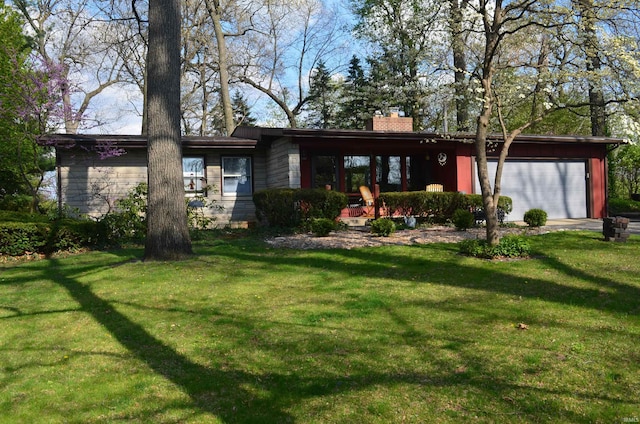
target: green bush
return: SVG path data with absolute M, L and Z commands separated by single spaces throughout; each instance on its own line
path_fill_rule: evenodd
M 108 239 L 116 242 L 123 240 L 142 240 L 146 235 L 146 221 L 147 201 L 148 187 L 146 183 L 140 183 L 130 191 L 126 197 L 117 200 L 115 204 L 115 211 L 104 216 L 100 221 L 105 228 L 105 232 Z
M 391 219 L 385 218 L 382 218 L 371 221 L 371 232 L 376 235 L 380 236 L 387 237 L 395 232 L 396 228 L 395 223 Z
M 452 221 L 454 225 L 457 230 L 465 230 L 474 226 L 475 224 L 475 219 L 474 215 L 470 211 L 463 209 L 458 209 L 453 213 Z
M 478 208 L 483 209 L 484 205 L 480 194 L 464 194 L 465 204 L 465 208 Z M 513 204 L 511 198 L 506 196 L 500 196 L 497 207 L 502 210 L 507 214 L 511 213 L 513 209 Z
M 494 246 L 489 245 L 486 240 L 472 239 L 465 240 L 458 243 L 459 251 L 462 254 L 475 257 L 491 259 L 501 257 L 507 257 L 511 258 L 520 257 L 528 257 L 530 252 L 530 245 L 528 241 L 525 237 L 514 235 L 503 236 L 498 245 Z
M 326 218 L 314 218 L 310 220 L 310 227 L 311 231 L 315 236 L 320 237 L 325 237 L 329 235 L 331 231 L 336 230 L 336 221 Z
M 0 224 L 0 254 L 19 256 L 32 253 L 49 254 L 59 251 L 75 251 L 85 247 L 91 247 L 100 244 L 105 238 L 100 224 L 93 221 L 64 219 L 48 222 L 42 222 L 39 217 L 35 222 L 28 222 L 30 214 L 24 214 L 25 218 L 24 222 L 11 221 Z
M 50 228 L 47 223 L 29 222 L 7 222 L 0 224 L 0 254 L 14 256 L 18 256 L 30 253 L 43 253 L 47 250 L 46 246 Z
M 630 212 L 635 213 L 640 213 L 640 201 L 636 201 L 631 199 L 615 198 L 610 198 L 608 204 L 609 202 L 609 216 L 613 216 L 618 215 L 622 213 L 626 213 Z
M 324 218 L 334 220 L 340 215 L 342 209 L 346 207 L 348 201 L 347 196 L 343 193 L 335 191 L 323 189 L 300 189 L 295 191 L 294 195 L 294 199 L 298 205 L 301 219 L 305 220 L 313 218 Z
M 347 204 L 347 197 L 344 193 L 322 189 L 268 189 L 255 192 L 253 198 L 256 209 L 256 215 L 261 222 L 272 227 L 291 228 L 298 227 L 302 223 L 307 223 L 310 219 L 323 218 L 334 220 L 339 216 L 341 211 Z
M 418 217 L 427 218 L 434 222 L 438 222 L 443 223 L 451 220 L 456 210 L 461 209 L 482 208 L 483 206 L 481 194 L 464 194 L 457 192 L 436 192 L 415 191 L 411 192 L 396 192 L 380 193 L 379 202 L 385 206 L 389 216 L 395 213 L 398 213 L 406 216 L 410 215 Z M 508 214 L 512 211 L 512 202 L 511 198 L 505 196 L 501 196 L 498 203 L 498 207 Z
M 256 215 L 259 221 L 266 225 L 273 227 L 292 228 L 298 226 L 300 222 L 300 217 L 296 210 L 294 198 L 295 189 L 282 188 L 270 189 L 256 191 L 253 196 L 253 200 L 256 208 Z
M 525 212 L 523 220 L 531 227 L 540 227 L 545 225 L 547 220 L 547 214 L 544 210 L 540 209 L 531 209 Z

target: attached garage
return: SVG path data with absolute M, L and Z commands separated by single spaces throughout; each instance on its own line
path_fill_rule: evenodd
M 550 219 L 561 218 L 585 218 L 589 216 L 588 209 L 588 169 L 586 160 L 537 160 L 507 159 L 504 166 L 501 184 L 501 194 L 512 198 L 513 204 L 513 211 L 508 216 L 508 221 L 521 221 L 526 211 L 533 208 L 538 208 L 546 211 Z M 493 185 L 497 164 L 497 160 L 491 160 L 488 164 L 489 175 Z M 476 170 L 475 181 L 475 193 L 481 193 Z

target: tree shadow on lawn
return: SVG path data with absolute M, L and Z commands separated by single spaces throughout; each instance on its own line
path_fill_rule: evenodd
M 149 333 L 145 328 L 117 310 L 114 303 L 99 297 L 79 277 L 104 269 L 104 265 L 85 264 L 65 269 L 58 259 L 52 258 L 35 267 L 41 275 L 26 274 L 6 284 L 17 284 L 38 278 L 51 281 L 64 288 L 85 313 L 90 315 L 124 347 L 157 374 L 179 386 L 189 396 L 196 409 L 216 415 L 222 422 L 293 422 L 296 418 L 287 410 L 308 399 L 361 390 L 378 386 L 392 387 L 401 384 L 417 385 L 426 390 L 430 388 L 463 386 L 482 393 L 504 410 L 517 410 L 534 418 L 540 411 L 575 422 L 585 422 L 584 417 L 567 410 L 560 402 L 549 401 L 549 396 L 574 396 L 571 391 L 526 387 L 530 395 L 525 402 L 515 406 L 507 397 L 510 392 L 524 390 L 521 384 L 512 382 L 499 375 L 486 364 L 486 358 L 469 356 L 463 359 L 475 372 L 459 373 L 445 361 L 437 365 L 437 372 L 427 374 L 408 367 L 392 372 L 380 372 L 380 367 L 364 365 L 349 376 L 338 375 L 334 372 L 319 372 L 313 376 L 309 374 L 265 372 L 253 373 L 233 368 L 215 369 L 197 363 Z M 240 251 L 224 247 L 213 250 L 214 254 L 263 264 L 266 269 L 275 264 L 323 269 L 329 267 L 342 273 L 378 277 L 382 274 L 390 280 L 447 285 L 533 297 L 575 305 L 577 297 L 583 299 L 584 306 L 619 311 L 614 303 L 604 306 L 591 297 L 598 295 L 590 290 L 568 288 L 543 279 L 530 279 L 529 284 L 538 288 L 530 289 L 507 278 L 504 282 L 495 282 L 495 272 L 468 265 L 461 266 L 451 246 L 451 257 L 445 260 L 429 259 L 428 248 L 415 246 L 409 250 L 421 249 L 418 260 L 414 254 L 394 257 L 391 264 L 386 250 L 373 249 L 330 252 L 344 256 L 346 262 L 328 263 L 327 256 L 320 253 L 311 257 L 301 257 L 294 251 L 265 256 L 262 246 Z M 407 343 L 413 343 L 418 331 L 400 315 L 390 313 L 404 331 Z M 259 346 L 288 362 L 287 353 L 292 347 L 264 343 Z M 454 266 L 461 277 L 456 279 L 438 277 L 438 268 Z M 308 333 L 320 351 L 329 345 L 320 333 Z M 620 401 L 604 396 L 586 394 L 587 400 Z M 630 288 L 614 296 L 638 296 L 637 288 Z M 572 275 L 577 271 L 550 261 L 550 266 L 555 266 Z M 331 354 L 328 359 L 322 358 L 327 368 L 331 368 L 327 362 L 335 359 Z M 130 262 L 129 257 L 119 263 L 106 265 L 110 267 Z M 613 287 L 626 286 L 613 281 L 606 281 Z M 554 287 L 553 291 L 541 290 L 541 285 Z M 167 405 L 158 405 L 156 411 L 162 410 Z M 409 272 L 402 268 L 411 265 Z M 252 323 L 240 322 L 244 327 Z M 465 342 L 452 340 L 453 344 Z
M 498 266 L 488 267 L 484 259 L 477 259 L 478 267 L 468 262 L 462 265 L 463 256 L 457 254 L 457 247 L 454 243 L 433 245 L 415 245 L 398 248 L 380 247 L 348 250 L 344 249 L 317 250 L 312 253 L 306 252 L 301 256 L 296 250 L 282 249 L 279 255 L 264 255 L 262 251 L 240 251 L 225 249 L 213 252 L 213 256 L 222 256 L 254 262 L 263 262 L 267 265 L 277 265 L 298 266 L 302 268 L 328 269 L 345 274 L 345 278 L 352 275 L 418 283 L 427 283 L 486 291 L 538 299 L 561 304 L 585 307 L 597 310 L 621 313 L 636 314 L 640 313 L 640 282 L 636 285 L 592 274 L 567 264 L 558 259 L 540 254 L 533 259 L 563 275 L 590 283 L 595 288 L 584 288 L 567 285 L 534 274 L 525 278 L 510 274 L 507 267 L 500 270 Z M 344 257 L 344 261 L 331 261 L 334 256 Z M 405 255 L 400 249 L 408 249 Z M 594 246 L 594 252 L 599 248 Z
M 487 363 L 486 358 L 469 355 L 464 359 L 474 373 L 458 372 L 447 360 L 434 358 L 437 368 L 435 373 L 420 372 L 409 366 L 389 372 L 380 372 L 380 368 L 367 362 L 348 375 L 338 375 L 334 372 L 277 373 L 269 371 L 254 373 L 236 369 L 215 369 L 197 363 L 152 335 L 144 328 L 117 310 L 111 302 L 96 295 L 88 286 L 65 271 L 57 260 L 49 259 L 50 267 L 43 271 L 47 278 L 64 288 L 80 306 L 80 310 L 89 314 L 127 350 L 156 373 L 180 387 L 190 398 L 194 408 L 215 415 L 224 423 L 252 422 L 275 423 L 293 422 L 297 419 L 289 413 L 289 409 L 308 399 L 358 391 L 381 386 L 392 388 L 402 384 L 415 385 L 425 390 L 458 386 L 469 388 L 486 401 L 491 409 L 483 412 L 490 415 L 495 407 L 522 415 L 534 417 L 542 411 L 549 416 L 562 417 L 573 422 L 586 422 L 585 417 L 567 409 L 561 400 L 553 401 L 556 396 L 575 396 L 574 392 L 545 388 L 527 387 L 496 374 Z M 271 350 L 287 362 L 287 356 L 293 346 L 264 343 L 258 347 Z M 311 345 L 317 346 L 320 351 L 330 345 L 323 335 L 310 331 Z M 515 405 L 508 395 L 514 392 L 529 391 L 527 399 Z M 620 401 L 605 395 L 585 394 L 586 401 Z M 321 365 L 331 369 L 335 356 L 326 352 Z M 156 414 L 171 406 L 156 404 Z M 410 323 L 402 322 L 408 333 L 412 332 Z M 92 270 L 84 268 L 81 275 L 86 275 Z M 386 357 L 379 355 L 375 360 L 386 361 Z M 139 419 L 153 419 L 153 416 L 138 416 Z M 252 325 L 241 320 L 240 326 Z M 386 348 L 372 346 L 373 350 Z M 95 267 L 94 271 L 99 271 L 102 267 Z

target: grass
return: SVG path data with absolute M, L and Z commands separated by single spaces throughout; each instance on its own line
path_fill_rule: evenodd
M 454 245 L 398 246 L 349 250 L 301 251 L 272 249 L 254 238 L 217 239 L 197 245 L 197 258 L 179 263 L 142 263 L 138 249 L 91 253 L 0 267 L 0 423 L 83 423 L 112 422 L 197 423 L 266 423 L 515 422 L 632 422 L 640 416 L 640 237 L 632 236 L 627 243 L 605 243 L 597 232 L 559 232 L 531 238 L 534 260 L 495 262 L 459 256 Z

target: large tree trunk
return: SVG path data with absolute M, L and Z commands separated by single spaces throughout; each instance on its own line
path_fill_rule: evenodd
M 499 192 L 495 195 L 496 192 L 492 190 L 488 171 L 487 148 L 487 138 L 490 119 L 492 114 L 491 87 L 491 80 L 486 78 L 482 80 L 485 91 L 485 102 L 481 113 L 478 118 L 476 133 L 475 146 L 478 178 L 481 189 L 483 203 L 486 219 L 486 240 L 491 245 L 495 245 L 499 243 L 499 238 L 497 214 L 497 197 L 499 197 Z
M 182 172 L 180 121 L 180 29 L 181 21 L 179 0 L 150 0 L 149 5 L 149 42 L 147 63 L 148 77 L 148 192 L 147 235 L 145 247 L 145 260 L 170 260 L 181 259 L 193 253 L 188 229 Z
M 597 18 L 593 0 L 574 0 L 580 13 L 580 21 L 581 25 L 580 29 L 584 43 L 583 47 L 586 60 L 586 69 L 589 76 L 589 98 L 592 136 L 606 136 L 606 123 L 605 104 L 600 73 L 602 66 L 602 62 L 600 58 L 600 52 L 596 26 Z
M 229 89 L 229 67 L 225 36 L 222 26 L 222 20 L 219 0 L 207 0 L 206 4 L 208 12 L 213 22 L 215 36 L 218 49 L 218 59 L 220 82 L 220 98 L 222 105 L 226 135 L 231 135 L 235 128 L 233 116 L 233 111 Z
M 452 43 L 453 62 L 454 70 L 454 84 L 456 111 L 456 131 L 466 132 L 470 130 L 469 121 L 469 97 L 467 92 L 466 75 L 466 62 L 463 26 L 463 13 L 468 4 L 468 0 L 450 0 L 451 9 L 450 24 Z

